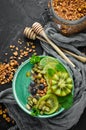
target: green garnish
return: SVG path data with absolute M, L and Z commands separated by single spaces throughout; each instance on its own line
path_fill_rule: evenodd
M 63 97 L 65 98 L 61 97 L 58 96 L 58 100 L 60 104 L 63 108 L 68 109 L 73 105 L 73 95 L 71 93 L 66 96 Z
M 31 60 L 30 58 L 30 63 L 34 64 L 40 62 L 41 58 L 40 56 L 32 55 Z
M 32 110 L 31 115 L 33 116 L 37 116 L 41 113 L 40 112 L 36 107 L 33 107 Z
M 52 77 L 54 75 L 55 71 L 55 70 L 51 68 L 50 67 L 47 71 L 49 77 Z
M 65 67 L 61 65 L 63 64 L 59 63 L 57 64 L 56 65 L 56 70 L 59 71 L 63 72 L 66 71 Z

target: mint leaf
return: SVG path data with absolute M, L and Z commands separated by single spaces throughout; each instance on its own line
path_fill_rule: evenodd
M 40 56 L 32 55 L 31 60 L 30 58 L 30 63 L 34 64 L 40 62 L 41 58 Z
M 59 64 L 56 64 L 56 70 L 59 71 L 63 72 L 67 70 L 65 68 L 61 63 L 57 63 Z
M 73 95 L 72 94 L 68 94 L 67 96 L 62 97 L 58 97 L 59 102 L 61 106 L 65 109 L 69 109 L 73 104 Z
M 51 68 L 50 67 L 47 71 L 49 77 L 51 77 L 55 74 L 55 70 Z
M 33 107 L 32 110 L 31 115 L 34 116 L 38 116 L 39 114 L 39 110 L 37 108 Z

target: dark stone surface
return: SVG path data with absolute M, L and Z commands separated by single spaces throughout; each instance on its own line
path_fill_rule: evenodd
M 37 21 L 41 21 L 39 22 L 44 23 L 43 19 L 42 18 L 42 14 L 45 10 L 47 6 L 47 1 L 45 0 L 43 4 L 42 0 L 9 0 L 1 0 L 0 3 L 0 62 L 2 62 L 4 61 L 6 57 L 5 57 L 4 53 L 8 52 L 9 53 L 7 59 L 8 61 L 11 54 L 9 47 L 10 44 L 17 45 L 17 42 L 19 38 L 22 38 L 22 40 L 27 41 L 29 40 L 27 39 L 25 39 L 23 35 L 23 30 L 25 26 L 31 26 L 33 22 Z M 80 119 L 80 120 L 77 125 L 70 129 L 71 130 L 86 130 L 86 122 L 85 124 L 86 116 L 86 109 L 83 114 Z M 4 119 L 0 116 L 0 130 L 7 130 L 13 124 L 10 124 L 6 123 Z M 36 45 L 36 49 L 38 54 L 42 54 L 42 49 L 38 40 L 35 41 Z M 1 91 L 7 88 L 11 87 L 11 83 L 8 84 L 0 86 L 0 91 Z M 86 51 L 86 49 L 82 48 L 81 50 L 82 52 Z M 24 58 L 23 60 L 25 60 Z

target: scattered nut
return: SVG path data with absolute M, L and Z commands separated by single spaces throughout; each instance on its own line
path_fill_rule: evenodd
M 14 52 L 13 53 L 14 56 L 18 56 L 18 52 L 16 51 Z

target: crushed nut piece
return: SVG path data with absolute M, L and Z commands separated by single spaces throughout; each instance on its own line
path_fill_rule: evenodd
M 37 47 L 33 45 L 32 47 L 33 49 Z
M 6 64 L 7 63 L 0 63 L 0 84 L 10 83 L 8 82 L 12 81 L 14 72 L 16 71 L 16 67 L 19 65 L 17 61 L 15 60 L 10 60 L 10 62 Z
M 14 56 L 18 56 L 18 52 L 16 51 L 14 52 L 13 53 Z

